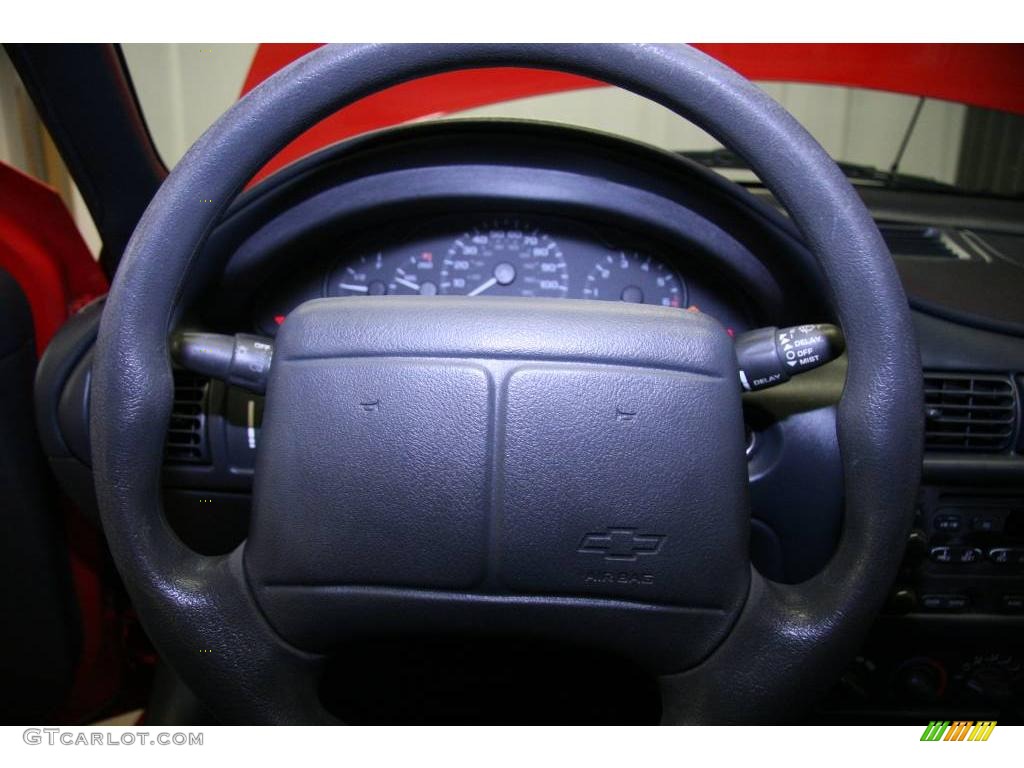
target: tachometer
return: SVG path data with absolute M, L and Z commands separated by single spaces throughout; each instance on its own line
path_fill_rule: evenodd
M 652 256 L 634 251 L 624 250 L 607 254 L 598 260 L 587 275 L 582 293 L 584 298 L 638 303 L 659 304 L 670 307 L 682 307 L 686 305 L 686 288 L 681 279 L 668 265 Z
M 564 256 L 556 241 L 536 228 L 518 220 L 500 220 L 465 232 L 451 244 L 441 262 L 439 289 L 441 294 L 484 295 L 512 295 L 528 297 L 565 297 L 569 290 L 568 270 Z
M 436 272 L 437 272 L 433 251 L 429 250 L 422 250 L 402 259 L 395 269 L 388 284 L 388 294 L 401 294 L 434 295 L 438 293 Z

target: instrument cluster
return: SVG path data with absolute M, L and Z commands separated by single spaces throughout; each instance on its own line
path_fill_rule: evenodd
M 272 335 L 291 309 L 310 298 L 410 295 L 508 296 L 616 301 L 651 304 L 683 309 L 693 304 L 696 294 L 678 270 L 685 256 L 607 227 L 600 227 L 571 219 L 538 215 L 461 215 L 436 218 L 409 226 L 396 225 L 393 232 L 358 237 L 324 235 L 317 243 L 313 261 L 321 265 L 318 279 L 307 279 L 292 287 L 275 285 L 257 311 L 256 326 L 260 332 Z M 731 316 L 718 318 L 731 326 Z

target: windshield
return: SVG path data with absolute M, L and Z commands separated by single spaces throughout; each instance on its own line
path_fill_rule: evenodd
M 756 84 L 790 111 L 857 183 L 939 191 L 962 191 L 985 195 L 1018 196 L 1024 193 L 1024 117 L 934 98 L 855 87 L 760 80 Z M 684 152 L 740 181 L 757 181 L 736 157 L 719 151 L 722 146 L 702 130 L 656 104 L 621 89 L 590 83 L 560 81 L 559 91 L 506 99 L 504 95 L 545 88 L 516 80 L 530 77 L 525 70 L 490 70 L 436 78 L 436 86 L 406 91 L 399 100 L 381 99 L 329 127 L 326 120 L 315 139 L 297 143 L 266 168 L 262 176 L 305 153 L 355 133 L 403 122 L 481 117 L 537 119 L 604 131 L 676 152 Z M 122 47 L 152 137 L 168 168 L 174 165 L 198 136 L 247 89 L 256 83 L 254 60 L 263 45 L 135 44 Z M 288 62 L 270 62 L 270 71 Z M 479 72 L 497 72 L 492 78 Z

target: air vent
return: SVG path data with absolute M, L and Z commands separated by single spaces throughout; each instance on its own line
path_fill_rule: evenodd
M 175 376 L 174 401 L 165 446 L 165 462 L 170 463 L 204 463 L 208 461 L 205 416 L 205 402 L 209 380 L 191 373 L 176 371 Z
M 1007 377 L 948 373 L 924 373 L 926 423 L 925 442 L 926 450 L 987 452 L 997 453 L 1009 450 L 1016 425 L 1016 400 L 1012 383 Z
M 881 234 L 893 256 L 953 259 L 970 258 L 969 254 L 959 249 L 943 231 L 935 227 L 885 225 L 880 227 Z

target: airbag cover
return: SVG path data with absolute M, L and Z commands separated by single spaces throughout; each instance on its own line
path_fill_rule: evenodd
M 323 617 L 358 605 L 361 592 L 385 590 L 416 603 L 461 602 L 469 609 L 483 598 L 501 596 L 503 605 L 550 600 L 582 610 L 612 601 L 685 616 L 694 611 L 702 632 L 721 630 L 742 601 L 749 579 L 747 548 L 749 521 L 739 388 L 731 339 L 710 317 L 664 308 L 600 302 L 460 297 L 357 297 L 310 301 L 290 315 L 277 336 L 257 465 L 252 533 L 246 549 L 246 567 L 257 594 L 269 595 L 263 607 L 287 638 L 292 624 L 308 642 L 310 625 L 274 608 L 295 603 L 272 598 L 282 588 L 305 593 Z M 321 622 L 326 636 L 358 628 L 327 619 Z M 350 611 L 355 625 L 365 611 Z M 408 612 L 413 624 L 422 611 Z

